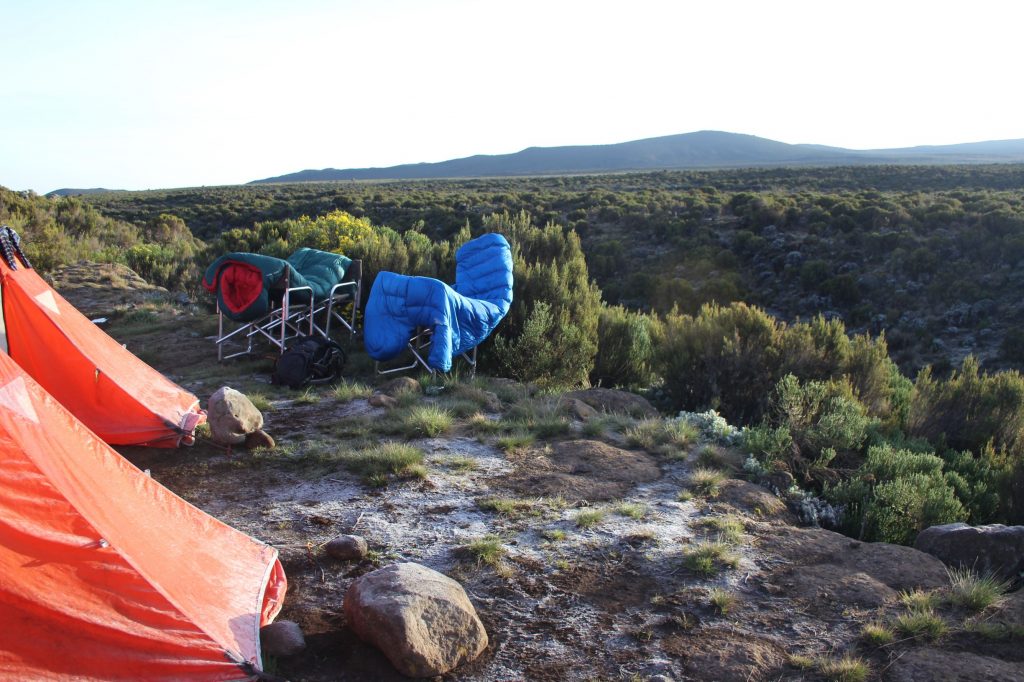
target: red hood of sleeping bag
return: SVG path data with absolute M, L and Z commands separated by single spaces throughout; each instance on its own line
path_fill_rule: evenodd
M 259 296 L 263 290 L 264 276 L 259 268 L 239 261 L 230 261 L 223 266 L 219 274 L 220 292 L 223 302 L 230 312 L 238 314 L 246 310 Z

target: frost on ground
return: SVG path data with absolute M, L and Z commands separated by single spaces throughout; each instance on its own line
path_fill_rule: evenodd
M 126 454 L 170 488 L 218 518 L 278 548 L 290 583 L 282 618 L 299 622 L 310 646 L 303 655 L 268 662 L 273 672 L 292 680 L 402 680 L 382 654 L 357 639 L 346 627 L 342 607 L 345 591 L 356 577 L 393 562 L 414 561 L 449 575 L 464 585 L 490 635 L 490 645 L 480 658 L 444 676 L 452 680 L 726 680 L 817 679 L 819 663 L 848 652 L 862 657 L 879 671 L 901 654 L 893 648 L 865 648 L 860 631 L 868 622 L 892 622 L 902 609 L 900 592 L 945 586 L 945 571 L 937 561 L 910 548 L 861 543 L 822 529 L 800 528 L 778 496 L 741 478 L 745 454 L 734 447 L 735 432 L 714 413 L 664 420 L 694 425 L 692 440 L 675 450 L 631 445 L 630 429 L 648 422 L 618 416 L 602 428 L 557 415 L 557 402 L 535 399 L 529 410 L 506 401 L 500 413 L 454 419 L 443 435 L 429 438 L 403 436 L 403 409 L 373 408 L 363 398 L 342 403 L 327 388 L 317 395 L 272 400 L 265 426 L 280 444 L 275 451 L 227 453 L 206 441 L 174 457 L 133 449 Z M 344 455 L 384 441 L 397 441 L 423 452 L 420 473 L 371 479 L 346 469 Z M 339 562 L 326 555 L 323 545 L 341 533 L 365 537 L 371 552 L 363 562 Z M 723 478 L 697 484 L 695 471 L 708 468 L 709 457 L 723 470 Z M 419 397 L 414 404 L 446 406 L 438 397 Z M 517 422 L 533 409 L 536 422 Z

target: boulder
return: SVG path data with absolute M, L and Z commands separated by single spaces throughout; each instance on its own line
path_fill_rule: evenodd
M 248 435 L 260 430 L 263 425 L 263 415 L 243 393 L 225 386 L 217 390 L 211 397 L 208 403 L 208 419 L 212 438 L 215 442 L 225 445 L 236 445 L 244 443 Z
M 488 645 L 488 636 L 465 591 L 457 581 L 416 563 L 399 563 L 377 570 L 357 578 L 345 593 L 344 612 L 350 627 L 360 638 L 380 649 L 400 673 L 411 677 L 428 677 L 446 674 L 462 663 L 475 659 Z
M 302 652 L 307 647 L 303 634 L 299 625 L 292 621 L 283 620 L 266 625 L 260 629 L 261 648 L 263 653 L 277 657 L 283 657 L 292 656 Z
M 405 393 L 410 393 L 421 394 L 423 390 L 419 382 L 409 377 L 398 377 L 387 382 L 376 389 L 375 393 L 383 394 L 394 398 Z
M 626 414 L 635 417 L 658 417 L 658 411 L 643 397 L 635 394 L 620 390 L 601 388 L 592 388 L 584 390 L 569 392 L 564 395 L 564 400 L 579 400 L 600 412 Z
M 360 536 L 348 535 L 341 535 L 329 541 L 325 546 L 325 552 L 333 558 L 344 561 L 357 561 L 366 557 L 368 553 L 368 546 L 366 540 Z
M 915 548 L 936 557 L 948 566 L 971 569 L 980 574 L 991 574 L 1002 579 L 1013 580 L 1019 578 L 1024 571 L 1024 526 L 1006 526 L 999 524 L 972 526 L 962 523 L 954 523 L 927 528 L 919 534 L 914 544 Z

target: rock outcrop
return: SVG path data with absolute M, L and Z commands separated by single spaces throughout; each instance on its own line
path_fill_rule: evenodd
M 927 528 L 919 534 L 914 544 L 915 548 L 936 557 L 945 564 L 955 568 L 968 568 L 982 575 L 990 574 L 1005 580 L 1017 580 L 1024 572 L 1024 526 L 1006 526 L 999 524 L 972 526 L 962 523 L 954 523 Z
M 622 414 L 626 414 L 637 418 L 658 417 L 658 411 L 643 397 L 635 394 L 620 390 L 601 388 L 592 388 L 584 390 L 575 391 L 564 394 L 563 401 L 578 400 L 600 412 Z

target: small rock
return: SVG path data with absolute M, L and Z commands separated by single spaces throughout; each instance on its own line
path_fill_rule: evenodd
M 341 535 L 329 541 L 325 546 L 325 552 L 333 558 L 344 561 L 355 561 L 360 560 L 366 557 L 368 553 L 368 546 L 366 540 L 360 536 L 348 535 Z
M 566 412 L 576 420 L 586 422 L 600 415 L 597 410 L 589 405 L 578 399 L 568 399 L 564 405 Z
M 345 595 L 344 612 L 349 626 L 359 637 L 380 649 L 400 673 L 412 677 L 428 677 L 445 674 L 464 662 L 474 660 L 487 647 L 488 639 L 485 629 L 461 585 L 447 576 L 415 563 L 399 563 L 362 575 L 352 583 Z
M 409 393 L 422 394 L 423 391 L 420 383 L 410 377 L 398 377 L 388 382 L 377 388 L 376 392 L 393 397 L 393 398 L 404 393 Z
M 962 522 L 929 527 L 922 531 L 915 540 L 914 547 L 935 557 L 949 566 L 971 569 L 979 574 L 992 574 L 1002 579 L 1015 580 L 1024 572 L 1024 526 L 1009 526 L 995 524 L 972 527 Z
M 397 399 L 391 396 L 380 393 L 373 393 L 368 400 L 368 404 L 374 407 L 379 407 L 387 409 L 391 409 L 397 407 L 399 403 Z
M 282 657 L 292 656 L 302 652 L 307 647 L 302 631 L 298 624 L 292 621 L 282 620 L 267 625 L 261 628 L 260 635 L 262 652 L 271 656 Z
M 225 386 L 217 390 L 211 397 L 208 403 L 208 419 L 213 440 L 224 445 L 237 445 L 245 442 L 247 436 L 261 429 L 263 425 L 263 417 L 261 413 L 243 393 Z
M 244 447 L 250 450 L 258 448 L 271 449 L 276 448 L 276 443 L 270 435 L 261 429 L 247 435 L 244 442 Z

